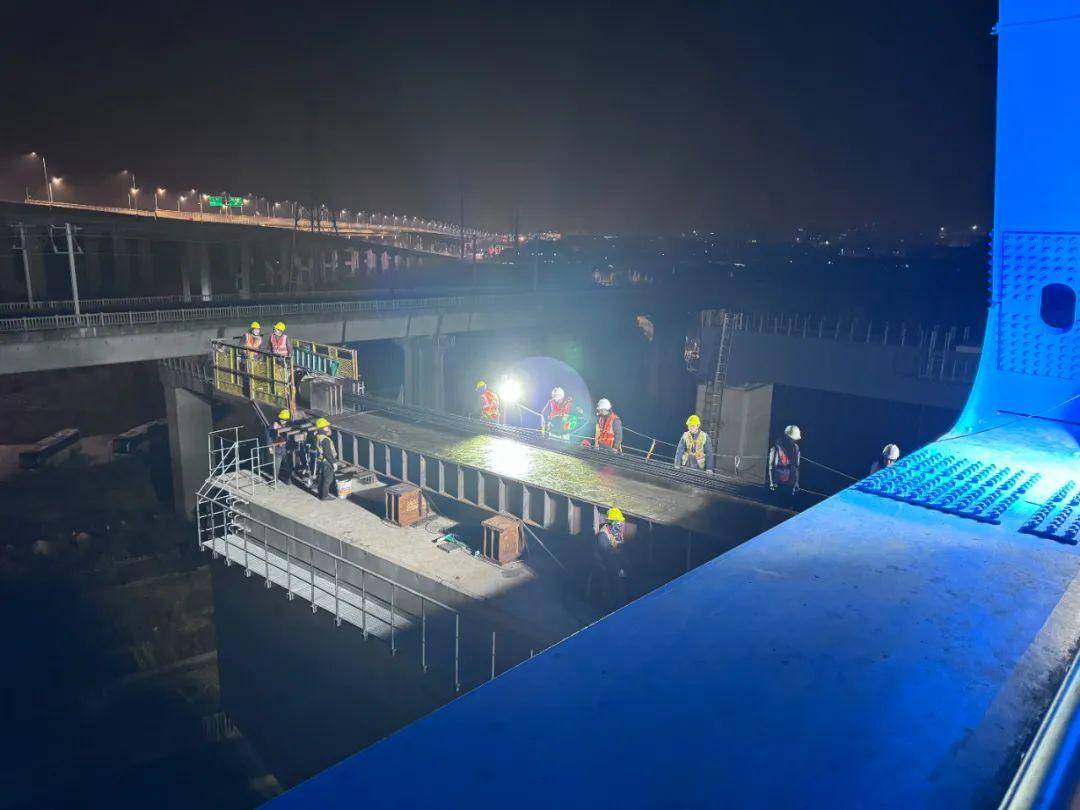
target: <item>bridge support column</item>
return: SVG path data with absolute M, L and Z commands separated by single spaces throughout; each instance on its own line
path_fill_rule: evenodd
M 252 244 L 248 241 L 243 241 L 240 246 L 238 291 L 241 296 L 245 298 L 250 297 L 251 291 Z
M 138 265 L 139 287 L 140 293 L 144 295 L 154 295 L 155 287 L 153 270 L 152 247 L 150 238 L 137 240 L 138 248 Z
M 402 342 L 404 353 L 404 403 L 439 410 L 445 410 L 445 365 L 444 360 L 445 350 L 428 337 L 404 338 Z
M 41 237 L 35 236 L 27 232 L 25 237 L 26 253 L 25 272 L 31 286 L 33 301 L 47 300 L 47 296 L 44 258 L 45 242 Z
M 119 297 L 131 295 L 130 274 L 130 260 L 128 240 L 114 232 L 112 238 L 113 263 L 114 267 L 113 278 L 114 289 L 110 291 L 110 296 Z
M 200 288 L 200 295 L 203 301 L 209 301 L 212 294 L 212 288 L 209 255 L 209 248 L 206 242 L 199 242 L 196 248 L 199 266 Z
M 194 264 L 193 247 L 192 243 L 187 242 L 184 246 L 180 264 L 180 292 L 185 302 L 191 302 L 191 290 L 192 268 Z
M 208 475 L 207 436 L 213 428 L 211 405 L 208 400 L 186 389 L 166 385 L 165 395 L 174 497 L 174 507 L 177 515 L 188 520 L 192 519 L 196 503 L 196 494 Z
M 85 266 L 86 274 L 84 282 L 80 284 L 80 294 L 86 298 L 103 297 L 101 261 L 101 255 L 102 245 L 100 239 L 89 237 L 84 237 L 83 246 L 85 254 Z

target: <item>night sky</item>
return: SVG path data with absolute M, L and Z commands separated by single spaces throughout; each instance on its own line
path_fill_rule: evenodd
M 107 183 L 107 173 L 132 167 L 141 186 L 192 187 L 288 198 L 316 196 L 334 206 L 457 220 L 459 193 L 464 189 L 467 223 L 508 232 L 517 209 L 524 229 L 673 233 L 689 229 L 782 235 L 797 225 L 838 228 L 874 219 L 888 230 L 988 222 L 992 195 L 996 6 L 992 0 L 832 0 L 827 2 L 563 3 L 251 3 L 224 1 L 208 6 L 133 3 L 27 4 L 6 11 L 3 38 L 4 113 L 0 117 L 0 156 L 37 150 L 47 155 L 50 171 L 75 184 Z M 123 183 L 112 181 L 121 205 Z

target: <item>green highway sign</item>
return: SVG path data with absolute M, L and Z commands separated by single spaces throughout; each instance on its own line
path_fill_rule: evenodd
M 235 197 L 228 197 L 228 203 L 230 207 L 242 207 L 244 203 L 243 198 Z
M 222 207 L 226 206 L 233 207 L 242 207 L 244 203 L 243 198 L 220 195 L 212 195 L 208 197 L 208 202 L 210 207 Z
M 210 207 L 221 207 L 223 204 L 223 200 L 222 196 L 216 196 L 212 195 L 208 197 Z

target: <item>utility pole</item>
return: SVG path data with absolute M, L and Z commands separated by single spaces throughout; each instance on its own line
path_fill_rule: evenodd
M 30 271 L 30 262 L 28 252 L 28 248 L 25 230 L 25 225 L 19 224 L 20 243 L 21 249 L 25 283 L 28 303 L 32 305 L 34 303 L 33 298 L 32 283 Z
M 72 227 L 69 221 L 65 226 L 69 261 L 70 280 L 72 291 L 72 295 L 74 306 L 74 313 L 77 318 L 80 316 L 80 308 L 77 282 L 75 258 Z

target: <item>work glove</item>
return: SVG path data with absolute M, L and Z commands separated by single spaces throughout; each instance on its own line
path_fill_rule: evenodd
M 776 484 L 774 483 L 770 483 L 769 486 L 770 491 L 776 492 L 778 488 Z

